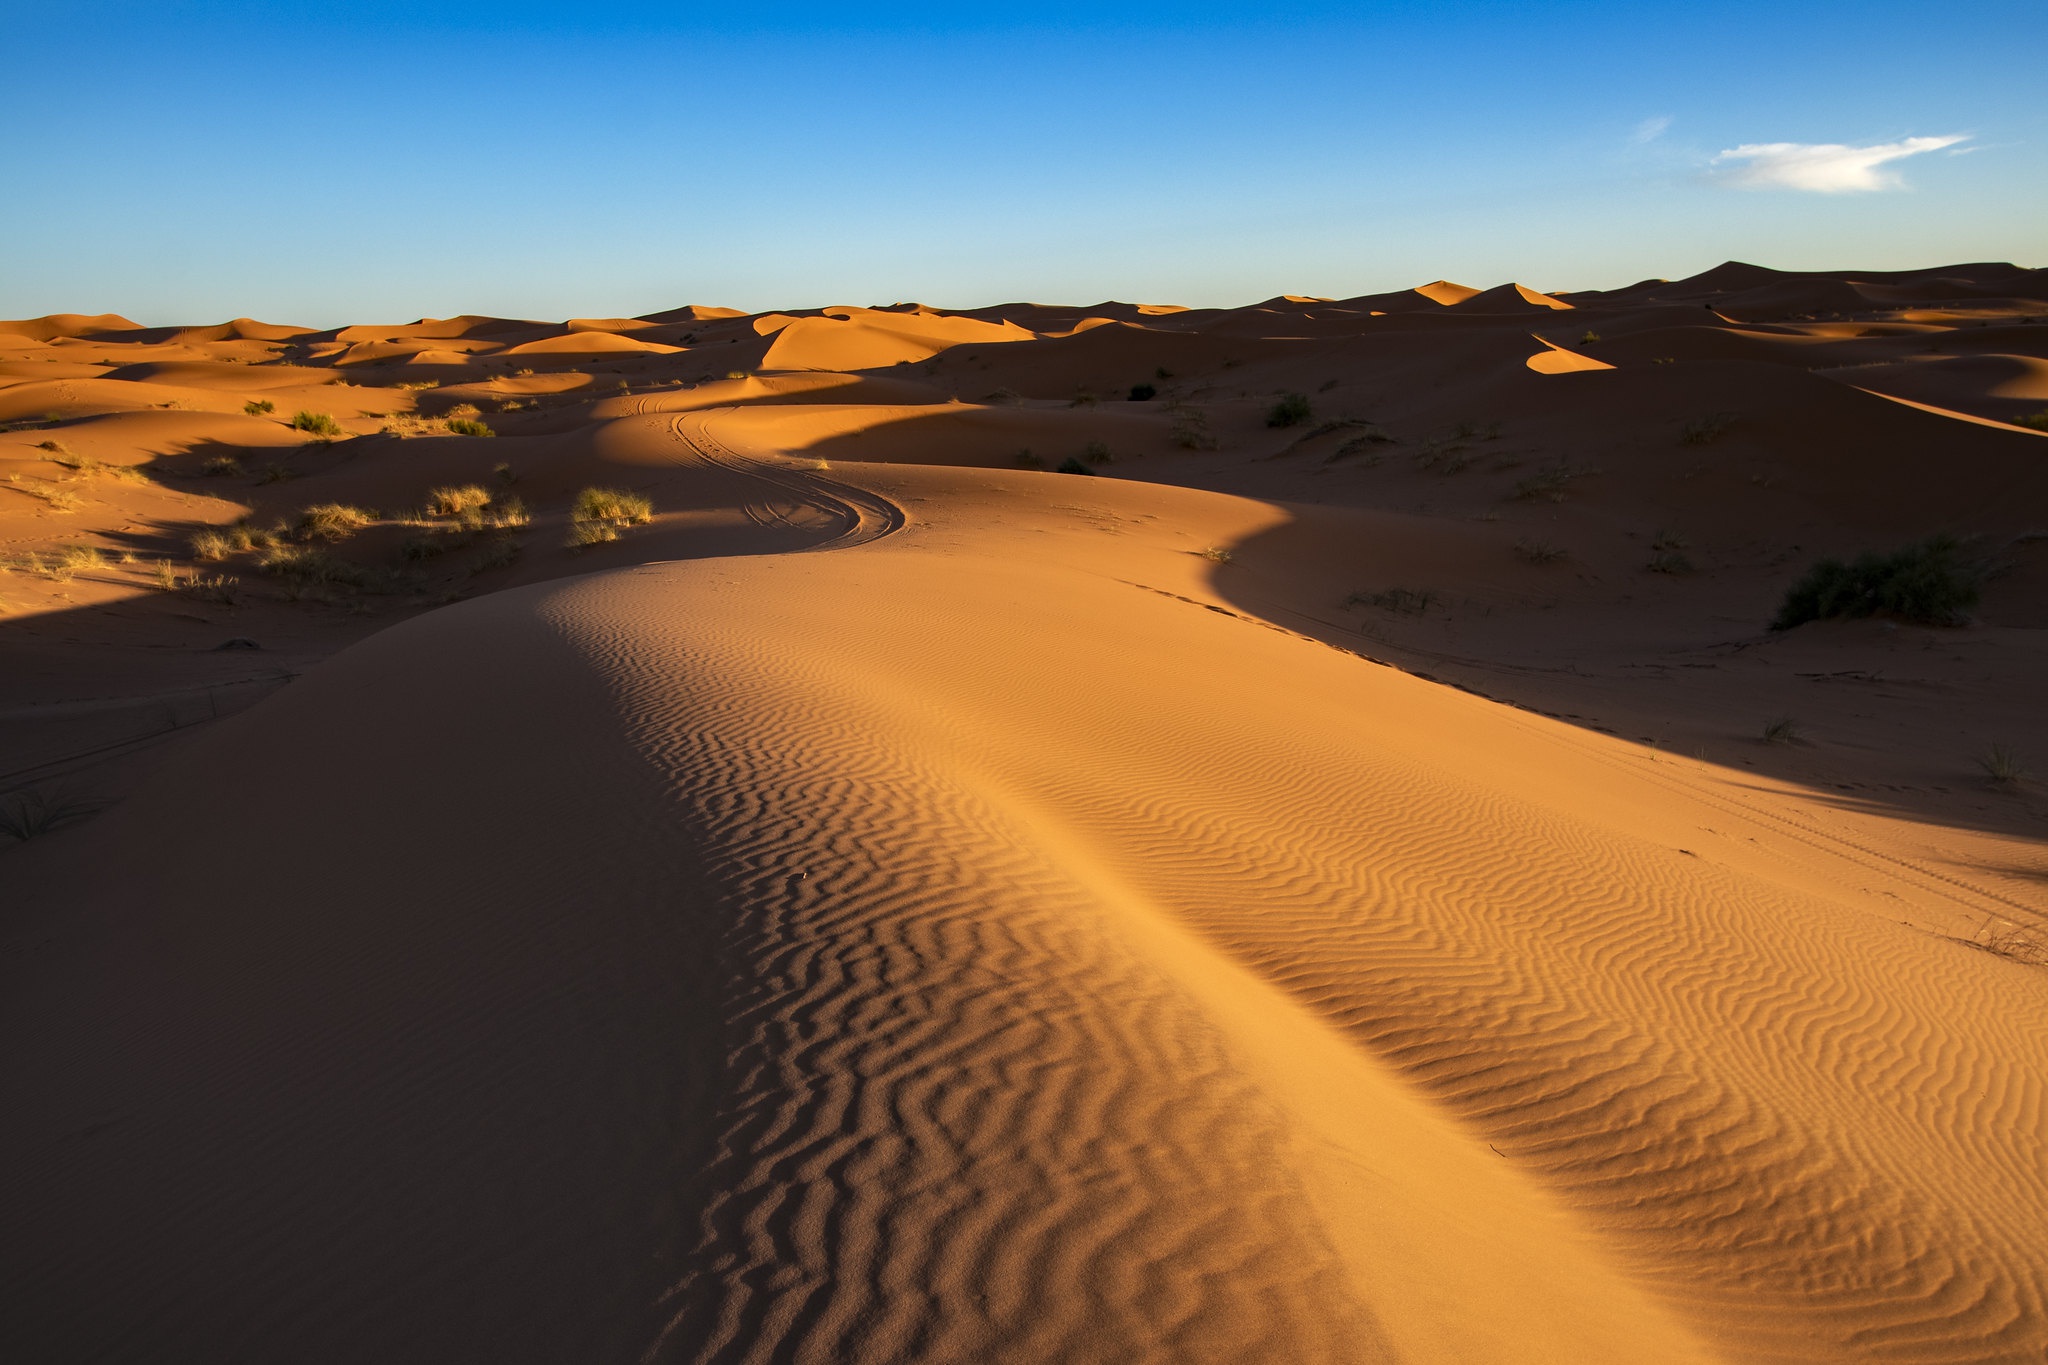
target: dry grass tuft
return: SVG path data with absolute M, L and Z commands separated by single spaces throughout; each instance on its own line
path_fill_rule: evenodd
M 1514 543 L 1513 550 L 1518 557 L 1531 564 L 1545 565 L 1565 561 L 1569 556 L 1565 549 L 1550 543 L 1521 538 Z
M 2002 786 L 2016 786 L 2026 778 L 2027 771 L 2021 758 L 2016 750 L 2005 744 L 1993 743 L 1977 759 L 1978 764 L 1992 782 Z
M 1989 914 L 1970 939 L 1960 941 L 1971 947 L 2013 961 L 2033 965 L 2048 965 L 2048 943 L 2038 931 L 2013 924 L 2009 921 L 1999 921 Z
M 338 503 L 310 505 L 301 512 L 293 525 L 293 532 L 302 540 L 322 540 L 332 543 L 344 540 L 378 519 L 371 510 Z
M 458 517 L 466 512 L 480 511 L 490 505 L 492 498 L 488 490 L 479 485 L 439 486 L 428 491 L 426 508 L 428 515 L 434 517 Z
M 1766 723 L 1761 733 L 1761 739 L 1765 744 L 1786 745 L 1798 742 L 1801 737 L 1801 727 L 1794 717 L 1787 715 L 1774 718 Z

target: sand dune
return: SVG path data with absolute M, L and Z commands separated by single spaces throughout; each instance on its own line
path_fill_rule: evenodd
M 2048 1352 L 2048 858 L 2035 779 L 1988 784 L 1972 763 L 1990 741 L 2048 755 L 2038 702 L 2048 655 L 2048 444 L 2028 422 L 2048 394 L 2048 287 L 2017 266 L 1793 274 L 1733 262 L 1689 279 L 1556 295 L 1445 284 L 1339 301 L 1287 294 L 1239 309 L 1011 304 L 955 315 L 915 304 L 540 322 L 473 317 L 314 331 L 262 323 L 147 329 L 112 315 L 0 322 L 0 789 L 91 798 L 91 818 L 0 850 L 1 1158 L 0 1357 L 69 1360 L 2024 1362 Z M 1881 617 L 1764 629 L 1787 585 L 1817 556 L 1892 547 L 1941 530 L 1962 535 L 1990 574 L 1967 626 Z M 654 515 L 589 548 L 563 547 L 578 489 L 643 493 Z M 472 485 L 492 515 L 435 515 L 427 492 Z M 301 515 L 324 504 L 359 509 L 331 540 Z

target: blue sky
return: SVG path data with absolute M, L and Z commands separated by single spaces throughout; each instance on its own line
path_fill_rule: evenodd
M 1511 278 L 1541 288 L 1607 287 L 1741 258 L 1783 268 L 1901 268 L 1985 258 L 2048 266 L 2048 93 L 2028 55 L 2048 50 L 2048 4 L 1982 0 L 1905 4 L 1494 4 L 708 6 L 692 4 L 19 4 L 0 1 L 11 56 L 0 162 L 0 317 L 107 309 L 155 324 L 250 316 L 315 325 L 473 312 L 547 318 L 645 312 L 690 301 L 756 309 L 913 299 L 956 308 L 1014 299 L 1238 304 L 1284 292 L 1342 296 L 1446 277 L 1485 287 Z

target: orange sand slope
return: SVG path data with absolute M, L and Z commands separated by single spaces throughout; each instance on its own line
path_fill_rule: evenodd
M 8 485 L 0 790 L 87 792 L 98 813 L 0 852 L 0 1091 L 1 1358 L 32 1360 L 1879 1362 L 2038 1361 L 2048 1350 L 2048 861 L 2038 789 L 1959 772 L 1983 727 L 2040 755 L 2048 575 L 2038 536 L 2048 444 L 2014 418 L 2048 352 L 2048 290 L 2012 266 L 1811 278 L 1734 266 L 1607 295 L 1448 285 L 1351 301 L 1284 297 L 1241 310 L 836 308 L 749 318 L 709 308 L 555 325 L 470 318 L 319 333 L 253 323 L 146 331 L 113 316 L 1 323 Z M 1861 621 L 1762 630 L 1783 586 L 1817 551 L 1886 545 L 1942 528 L 2005 556 L 1971 626 Z M 657 515 L 593 549 L 561 548 L 577 488 L 640 490 Z M 429 488 L 476 482 L 492 503 L 468 524 L 417 506 Z M 368 520 L 323 540 L 298 509 L 355 504 Z M 198 558 L 195 527 L 273 538 Z M 1758 720 L 1797 705 L 1798 742 L 1762 745 Z M 337 419 L 328 441 L 284 424 L 302 406 Z M 1289 393 L 1314 414 L 1268 426 Z

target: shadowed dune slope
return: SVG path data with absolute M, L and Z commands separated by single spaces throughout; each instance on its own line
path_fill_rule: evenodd
M 504 593 L 384 631 L 220 732 L 104 819 L 90 858 L 61 845 L 25 851 L 8 971 L 5 1238 L 0 1343 L 20 1359 L 625 1359 L 710 1361 L 2019 1360 L 2043 1349 L 2042 1061 L 2028 1040 L 2046 1002 L 2038 975 L 1828 900 L 1754 850 L 1700 858 L 1676 844 L 1740 816 L 1612 742 L 1450 691 L 1136 581 L 977 556 L 912 533 L 861 550 L 646 566 Z M 289 786 L 297 807 L 254 843 L 239 834 Z

